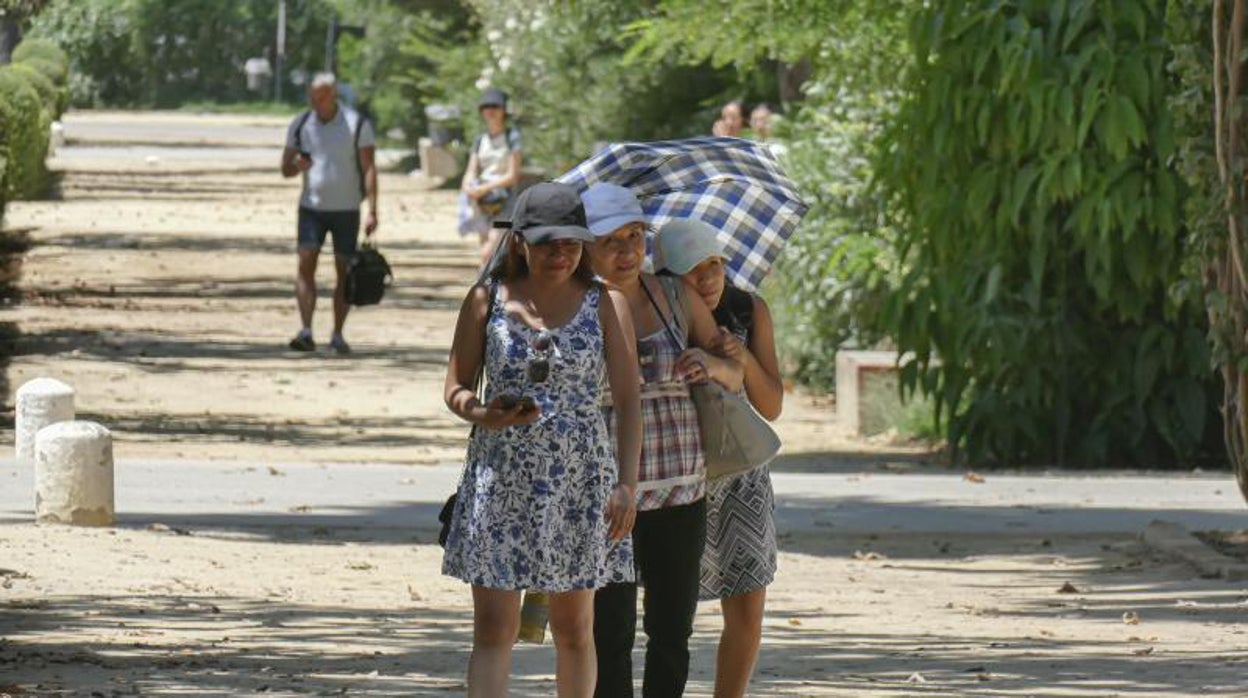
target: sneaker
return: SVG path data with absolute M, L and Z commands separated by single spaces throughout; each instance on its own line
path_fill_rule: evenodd
M 346 355 L 351 353 L 351 346 L 340 336 L 331 337 L 330 345 L 335 352 L 340 355 Z
M 291 350 L 305 352 L 310 352 L 315 350 L 315 343 L 312 338 L 302 334 L 300 334 L 290 341 L 288 345 Z

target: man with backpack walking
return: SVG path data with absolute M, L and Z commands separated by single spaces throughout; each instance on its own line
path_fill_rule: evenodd
M 308 92 L 311 109 L 294 118 L 289 128 L 281 163 L 281 174 L 288 178 L 303 174 L 303 186 L 299 204 L 297 232 L 298 260 L 296 296 L 302 325 L 300 331 L 288 344 L 293 351 L 314 351 L 312 321 L 317 297 L 315 274 L 320 253 L 327 234 L 332 235 L 337 279 L 333 300 L 334 326 L 329 345 L 339 354 L 349 354 L 350 348 L 343 336 L 343 328 L 350 306 L 345 296 L 344 283 L 351 257 L 356 253 L 361 217 L 361 202 L 368 201 L 368 211 L 364 219 L 364 234 L 370 238 L 377 229 L 377 177 L 375 163 L 375 138 L 372 125 L 361 113 L 338 102 L 335 76 L 322 72 L 313 78 Z

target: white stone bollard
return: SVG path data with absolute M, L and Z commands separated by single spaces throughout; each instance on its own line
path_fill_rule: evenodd
M 114 472 L 111 434 L 105 427 L 90 421 L 69 421 L 51 425 L 39 431 L 36 438 L 35 475 L 36 503 L 36 522 L 96 526 L 108 526 L 114 523 Z
M 72 387 L 60 381 L 49 378 L 37 378 L 22 385 L 17 392 L 15 435 L 16 447 L 16 454 L 18 461 L 32 462 L 35 455 L 35 438 L 39 430 L 54 423 L 73 420 L 75 416 L 74 400 L 75 393 Z
M 57 150 L 65 147 L 65 136 L 63 123 L 59 121 L 53 121 L 50 125 L 50 131 L 48 156 L 53 156 Z

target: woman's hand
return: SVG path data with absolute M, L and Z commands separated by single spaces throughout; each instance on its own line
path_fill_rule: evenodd
M 694 346 L 681 353 L 674 365 L 676 375 L 687 383 L 694 384 L 705 382 L 711 377 L 707 365 L 708 355 L 701 349 Z
M 488 429 L 501 429 L 513 426 L 527 425 L 536 422 L 541 415 L 541 409 L 536 403 L 520 401 L 515 402 L 505 396 L 496 396 L 485 408 L 484 415 L 478 423 Z
M 609 525 L 608 533 L 610 540 L 617 541 L 622 539 L 630 534 L 635 522 L 636 508 L 636 501 L 634 488 L 623 483 L 617 483 L 611 492 L 607 501 L 606 512 L 606 518 Z
M 726 328 L 721 326 L 719 330 L 717 342 L 717 348 L 725 357 L 742 364 L 747 363 L 747 355 L 748 349 L 743 342 Z

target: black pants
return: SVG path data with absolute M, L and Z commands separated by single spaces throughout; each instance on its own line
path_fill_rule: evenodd
M 644 586 L 643 625 L 647 638 L 642 695 L 646 698 L 677 698 L 683 694 L 689 670 L 689 644 L 698 601 L 700 565 L 706 534 L 706 506 L 704 499 L 688 505 L 638 512 L 633 532 L 634 550 L 639 579 Z M 635 638 L 637 584 L 612 584 L 598 590 L 595 596 L 594 636 L 598 660 L 598 680 L 594 698 L 631 698 L 633 691 L 631 654 Z

